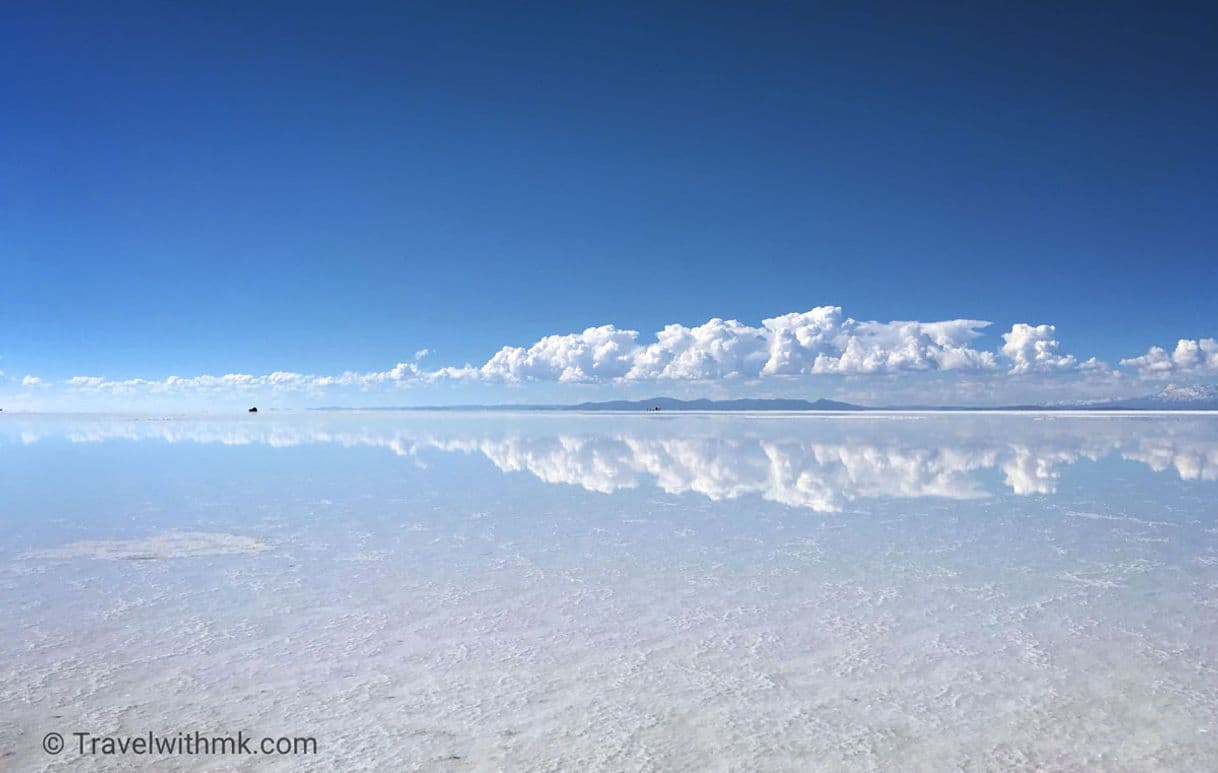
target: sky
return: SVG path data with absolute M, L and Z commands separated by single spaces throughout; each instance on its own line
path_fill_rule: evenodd
M 1152 392 L 1168 383 L 1218 383 L 1218 46 L 1218 11 L 1203 4 L 1143 3 L 574 4 L 422 3 L 15 3 L 0 12 L 0 408 L 31 409 L 429 404 L 584 400 L 628 396 L 789 396 L 966 402 L 1095 398 Z

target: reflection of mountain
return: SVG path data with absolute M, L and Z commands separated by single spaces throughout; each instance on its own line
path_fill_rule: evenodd
M 683 411 L 859 411 L 864 410 L 861 406 L 822 398 L 814 401 L 772 398 L 715 400 L 705 399 L 684 400 L 670 397 L 656 397 L 643 400 L 621 400 L 583 403 L 569 407 L 574 410 L 591 411 L 645 411 L 657 409 Z
M 0 442 L 37 443 L 59 438 L 85 443 L 121 439 L 287 447 L 309 444 L 386 448 L 401 456 L 436 451 L 482 455 L 503 472 L 526 472 L 547 483 L 575 485 L 604 494 L 649 484 L 673 494 L 695 493 L 716 501 L 755 495 L 774 502 L 825 512 L 839 511 L 852 501 L 867 498 L 978 498 L 990 495 L 983 470 L 998 473 L 1007 490 L 1018 495 L 1053 494 L 1064 468 L 1082 459 L 1096 460 L 1114 454 L 1157 471 L 1172 470 L 1185 480 L 1218 480 L 1218 421 L 1203 417 L 1187 419 L 989 417 L 956 416 L 927 419 L 865 417 L 776 421 L 719 418 L 652 421 L 645 419 L 515 419 L 492 424 L 486 420 L 330 418 L 310 421 L 148 420 L 87 419 L 74 421 L 12 422 L 0 425 Z

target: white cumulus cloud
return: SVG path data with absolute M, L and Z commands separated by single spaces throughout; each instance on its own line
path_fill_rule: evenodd
M 996 368 L 995 354 L 968 346 L 990 322 L 964 319 L 935 322 L 898 321 L 890 322 L 860 321 L 844 316 L 841 307 L 825 306 L 763 320 L 759 327 L 717 317 L 694 327 L 673 322 L 658 332 L 654 343 L 640 344 L 638 331 L 619 329 L 612 325 L 589 328 L 581 333 L 547 336 L 528 347 L 504 347 L 476 372 L 479 379 L 510 382 L 533 381 L 584 382 L 664 380 L 703 380 L 820 374 L 850 375 L 938 370 L 986 370 Z
M 1100 376 L 1119 377 L 1105 363 L 1062 352 L 1055 325 L 1014 323 L 996 349 L 976 343 L 991 323 L 985 320 L 895 321 L 858 320 L 846 315 L 840 306 L 820 306 L 767 318 L 756 324 L 716 317 L 699 324 L 669 323 L 652 336 L 610 324 L 588 327 L 581 332 L 547 335 L 530 344 L 504 346 L 480 364 L 424 368 L 423 361 L 431 356 L 429 349 L 418 349 L 411 358 L 382 371 L 346 371 L 331 375 L 279 370 L 268 374 L 229 373 L 222 375 L 169 376 L 163 379 L 128 378 L 116 380 L 94 375 L 74 376 L 63 383 L 72 391 L 108 394 L 137 394 L 293 392 L 311 393 L 334 388 L 373 389 L 443 382 L 597 384 L 633 384 L 653 382 L 747 381 L 828 375 L 852 377 L 917 373 L 966 374 L 956 380 L 964 388 L 996 383 L 1005 374 L 1020 376 L 1039 374 L 1044 384 L 1086 374 L 1090 384 Z M 1181 340 L 1173 353 L 1154 346 L 1144 355 L 1120 361 L 1145 377 L 1169 373 L 1218 372 L 1218 343 L 1213 339 Z M 27 375 L 24 386 L 38 384 Z
M 1054 325 L 1042 324 L 1033 326 L 1025 323 L 1015 323 L 1009 332 L 1003 334 L 1002 354 L 1012 362 L 1011 374 L 1046 373 L 1079 370 L 1101 370 L 1107 366 L 1093 357 L 1081 363 L 1075 356 L 1059 353 L 1060 342 L 1056 338 L 1056 329 Z
M 1121 360 L 1121 365 L 1137 368 L 1141 375 L 1149 377 L 1161 376 L 1178 373 L 1193 373 L 1218 372 L 1218 340 L 1210 338 L 1200 339 L 1180 339 L 1173 352 L 1169 353 L 1161 347 L 1153 346 L 1144 354 L 1140 356 Z
M 616 329 L 612 324 L 587 329 L 580 333 L 547 336 L 528 347 L 504 347 L 492 356 L 476 373 L 476 377 L 487 380 L 512 382 L 531 381 L 555 381 L 566 383 L 605 381 L 621 378 L 629 372 L 639 348 L 636 342 L 638 331 Z

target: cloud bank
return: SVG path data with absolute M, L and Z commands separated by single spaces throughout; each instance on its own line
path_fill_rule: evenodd
M 401 362 L 386 370 L 322 375 L 283 371 L 260 375 L 236 373 L 221 375 L 172 376 L 162 379 L 113 379 L 96 375 L 76 375 L 61 383 L 73 391 L 100 394 L 166 394 L 189 393 L 318 392 L 334 388 L 374 389 L 379 387 L 448 382 L 495 384 L 609 384 L 736 381 L 746 383 L 828 375 L 846 377 L 925 373 L 974 374 L 990 378 L 1040 376 L 1118 377 L 1119 373 L 1094 357 L 1084 359 L 1063 351 L 1054 324 L 1017 323 L 1001 335 L 1002 343 L 995 351 L 976 345 L 991 321 L 958 318 L 938 321 L 862 321 L 846 316 L 839 306 L 821 306 L 764 319 L 758 326 L 716 317 L 698 325 L 668 324 L 647 341 L 637 331 L 606 324 L 571 333 L 545 336 L 528 346 L 503 346 L 483 363 L 425 369 L 420 363 L 431 352 L 420 348 L 410 362 Z M 1218 341 L 1205 338 L 1180 341 L 1172 354 L 1153 346 L 1144 355 L 1121 360 L 1121 365 L 1144 377 L 1218 371 Z M 22 380 L 23 388 L 46 386 L 42 379 L 31 375 Z
M 990 322 L 963 319 L 937 322 L 866 322 L 844 317 L 840 307 L 825 306 L 763 320 L 761 326 L 750 326 L 735 320 L 715 318 L 694 327 L 671 323 L 657 333 L 655 343 L 640 344 L 638 331 L 619 329 L 611 325 L 589 328 L 580 333 L 548 336 L 528 347 L 503 347 L 482 366 L 462 375 L 491 381 L 516 382 L 543 380 L 565 383 L 591 383 L 608 381 L 705 380 L 822 374 L 852 375 L 937 370 L 988 370 L 998 367 L 994 354 L 969 348 L 969 344 Z

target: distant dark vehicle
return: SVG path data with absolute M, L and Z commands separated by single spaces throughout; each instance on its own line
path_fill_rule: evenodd
M 651 409 L 654 412 L 658 412 L 662 409 L 658 406 L 656 406 Z
M 257 413 L 258 411 L 257 407 L 250 407 L 248 410 L 249 413 Z

